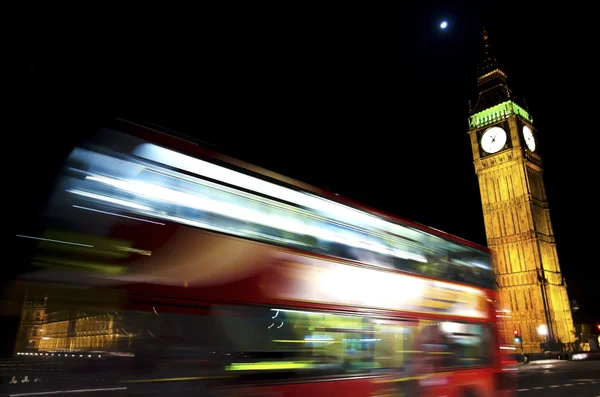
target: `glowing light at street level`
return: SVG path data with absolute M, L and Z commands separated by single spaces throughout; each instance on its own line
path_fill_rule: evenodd
M 446 29 L 448 25 L 449 24 L 445 21 L 443 21 L 442 23 L 441 21 L 440 28 L 442 29 Z
M 542 336 L 546 336 L 548 334 L 548 330 L 546 325 L 542 324 L 543 325 L 538 326 L 537 330 L 538 334 Z

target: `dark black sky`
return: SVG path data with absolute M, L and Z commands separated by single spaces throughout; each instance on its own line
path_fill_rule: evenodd
M 486 245 L 481 204 L 467 133 L 468 101 L 476 99 L 476 66 L 482 54 L 481 28 L 486 25 L 501 68 L 509 75 L 509 85 L 518 98 L 525 98 L 534 117 L 561 266 L 566 277 L 571 298 L 577 299 L 589 318 L 594 316 L 598 297 L 598 258 L 596 249 L 598 218 L 596 148 L 598 143 L 597 112 L 597 35 L 590 10 L 563 4 L 560 8 L 511 2 L 420 2 L 387 9 L 303 7 L 293 8 L 230 8 L 215 10 L 161 10 L 160 16 L 115 12 L 70 24 L 31 21 L 30 29 L 22 30 L 20 51 L 22 87 L 18 100 L 25 105 L 19 144 L 47 166 L 43 170 L 50 176 L 71 143 L 83 136 L 93 123 L 118 115 L 153 122 L 215 145 L 223 152 L 401 216 Z M 40 193 L 20 202 L 27 206 L 35 205 L 49 183 L 32 186 L 21 178 L 16 185 Z M 450 22 L 447 31 L 438 29 L 443 18 Z

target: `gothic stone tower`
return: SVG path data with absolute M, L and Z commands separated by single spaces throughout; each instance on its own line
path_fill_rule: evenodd
M 47 300 L 47 296 L 38 296 L 26 294 L 23 303 L 20 323 L 15 346 L 15 352 L 34 351 L 39 348 L 40 341 L 43 336 L 42 332 L 44 320 L 46 314 Z
M 550 342 L 545 348 L 558 348 L 552 342 L 562 342 L 568 348 L 574 340 L 574 327 L 565 282 L 561 274 L 543 179 L 542 162 L 537 145 L 538 133 L 529 112 L 515 102 L 511 90 L 507 87 L 507 75 L 500 70 L 490 48 L 487 31 L 483 31 L 485 50 L 484 60 L 478 72 L 478 98 L 474 107 L 470 109 L 469 130 L 475 169 L 479 184 L 488 246 L 494 255 L 494 265 L 499 293 L 500 307 L 511 311 L 503 317 L 506 341 L 513 341 L 513 330 L 518 330 L 522 338 L 522 345 L 525 352 L 539 352 L 543 343 Z

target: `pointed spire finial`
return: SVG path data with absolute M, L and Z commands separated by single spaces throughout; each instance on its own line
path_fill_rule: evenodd
M 488 30 L 484 26 L 481 31 L 484 47 L 484 52 L 482 61 L 477 68 L 477 82 L 479 93 L 477 100 L 472 108 L 472 112 L 475 113 L 489 108 L 512 98 L 512 91 L 508 88 L 507 81 L 507 75 L 498 68 L 497 62 L 492 46 L 490 42 Z
M 487 73 L 497 68 L 497 62 L 495 57 L 492 53 L 491 47 L 489 41 L 489 36 L 488 32 L 485 27 L 483 27 L 482 34 L 484 42 L 484 56 L 482 68 L 482 74 Z

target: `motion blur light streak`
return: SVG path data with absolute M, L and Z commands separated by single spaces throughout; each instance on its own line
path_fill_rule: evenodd
M 276 198 L 305 207 L 311 208 L 320 212 L 331 214 L 337 219 L 343 222 L 368 225 L 402 236 L 409 230 L 399 225 L 385 221 L 369 214 L 339 204 L 323 198 L 300 192 L 219 166 L 151 144 L 146 143 L 139 146 L 134 150 L 134 154 L 163 164 L 215 180 L 242 187 L 252 191 Z
M 410 259 L 426 263 L 427 259 L 423 256 L 388 247 L 378 244 L 354 239 L 349 236 L 343 236 L 331 231 L 300 223 L 293 219 L 265 213 L 246 207 L 242 207 L 231 203 L 205 198 L 156 185 L 142 182 L 122 180 L 100 176 L 87 176 L 86 180 L 98 182 L 146 197 L 164 202 L 169 202 L 187 207 L 218 214 L 223 216 L 234 217 L 241 220 L 295 233 L 311 235 L 323 239 L 373 251 L 406 259 Z M 98 198 L 118 204 L 119 203 L 143 210 L 152 211 L 150 208 L 137 203 L 95 195 Z M 83 193 L 79 191 L 71 192 L 92 197 L 92 193 Z M 164 215 L 152 213 L 156 216 L 164 219 Z
M 335 251 L 335 256 L 367 263 L 378 267 L 397 268 L 417 273 L 456 272 L 490 286 L 493 274 L 487 258 L 475 249 L 459 245 L 434 234 L 417 230 L 318 196 L 303 190 L 297 190 L 191 157 L 135 139 L 125 138 L 122 134 L 111 142 L 99 144 L 107 150 L 76 148 L 69 161 L 66 191 L 94 200 L 103 205 L 114 206 L 118 216 L 136 218 L 135 214 L 143 215 L 155 220 L 162 220 L 241 237 L 256 241 L 278 244 L 319 254 L 329 254 Z M 118 147 L 110 148 L 119 138 L 128 139 L 134 156 Z M 76 203 L 78 207 L 90 208 L 86 204 Z M 422 267 L 413 262 L 428 264 Z M 237 182 L 247 189 L 239 189 Z
M 18 237 L 31 239 L 50 242 L 65 244 L 78 246 L 89 247 L 93 248 L 93 245 L 84 244 L 65 241 L 50 239 L 36 237 L 17 234 L 16 236 Z
M 85 393 L 97 392 L 106 391 L 118 391 L 127 390 L 127 387 L 115 387 L 111 388 L 105 388 L 87 389 L 65 390 L 60 390 L 44 392 L 19 393 L 14 394 L 10 394 L 11 397 L 28 396 L 36 396 L 47 395 L 62 394 Z
M 225 368 L 226 370 L 233 371 L 256 370 L 264 370 L 287 369 L 302 369 L 311 368 L 315 365 L 311 362 L 287 362 L 281 361 L 279 362 L 266 362 L 244 363 L 233 363 Z
M 314 303 L 329 302 L 345 306 L 369 307 L 381 309 L 417 312 L 433 312 L 440 315 L 473 318 L 483 318 L 487 317 L 485 295 L 479 290 L 467 286 L 411 277 L 403 274 L 383 272 L 373 272 L 369 269 L 352 266 L 346 266 L 333 262 L 310 262 L 296 265 L 304 278 L 276 281 L 282 284 L 293 283 L 294 289 L 289 291 L 276 288 L 264 291 L 277 299 L 296 300 L 300 299 Z
M 470 266 L 471 265 L 484 269 L 489 270 L 491 270 L 491 267 L 487 265 L 478 263 L 476 262 L 470 262 Z
M 116 199 L 114 198 L 91 193 L 78 190 L 67 190 L 68 192 L 86 197 L 98 199 L 99 200 L 122 205 L 128 207 L 134 208 L 147 211 L 152 211 L 152 208 L 134 203 L 123 200 Z
M 165 225 L 164 223 L 152 221 L 150 220 L 134 217 L 128 216 L 100 210 L 76 205 L 73 205 L 74 208 L 101 213 L 120 217 L 135 220 L 161 225 Z
M 302 314 L 317 315 L 321 316 L 326 315 L 331 315 L 331 313 L 325 312 L 314 312 L 301 310 L 281 309 L 271 309 L 269 310 L 274 311 L 288 313 L 297 313 Z

